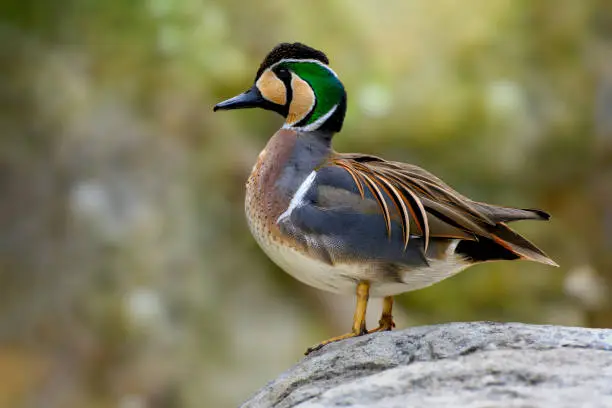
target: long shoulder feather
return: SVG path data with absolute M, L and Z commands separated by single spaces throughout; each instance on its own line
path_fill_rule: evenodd
M 393 217 L 390 208 L 391 203 L 399 216 L 403 233 L 404 246 L 407 246 L 410 235 L 411 220 L 414 221 L 418 234 L 422 237 L 426 251 L 431 238 L 455 238 L 478 241 L 479 237 L 486 238 L 524 258 L 546 263 L 555 264 L 547 256 L 528 241 L 505 226 L 503 222 L 525 219 L 548 219 L 548 214 L 540 210 L 520 209 L 497 206 L 473 201 L 457 192 L 434 175 L 415 165 L 388 161 L 369 155 L 335 153 L 332 157 L 331 164 L 342 168 L 351 174 L 363 198 L 365 187 L 376 200 L 387 225 L 387 232 L 391 234 L 390 221 Z

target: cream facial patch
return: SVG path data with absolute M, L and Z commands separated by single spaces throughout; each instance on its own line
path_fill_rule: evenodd
M 294 73 L 292 73 L 292 78 L 291 82 L 292 90 L 292 100 L 290 104 L 288 113 L 285 124 L 287 126 L 292 126 L 304 119 L 313 108 L 315 103 L 315 96 L 314 92 L 309 84 Z
M 284 83 L 270 70 L 266 70 L 259 78 L 256 83 L 256 85 L 263 97 L 270 102 L 280 105 L 285 105 L 287 100 L 287 92 Z

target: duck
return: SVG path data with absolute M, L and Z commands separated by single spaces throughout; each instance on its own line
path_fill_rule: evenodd
M 521 220 L 548 220 L 551 216 L 543 210 L 505 207 L 472 200 L 456 191 L 435 175 L 413 164 L 387 160 L 373 155 L 337 152 L 332 147 L 332 140 L 342 129 L 347 107 L 347 93 L 341 80 L 332 68 L 325 53 L 302 43 L 279 43 L 269 52 L 257 70 L 253 85 L 245 92 L 215 105 L 213 111 L 256 108 L 273 111 L 285 118 L 283 125 L 269 140 L 259 155 L 246 184 L 245 205 L 246 219 L 251 233 L 265 254 L 283 270 L 306 285 L 337 294 L 355 295 L 357 299 L 351 329 L 348 333 L 325 340 L 307 349 L 308 354 L 328 344 L 349 338 L 394 329 L 393 298 L 398 294 L 424 288 L 455 275 L 473 265 L 493 261 L 527 260 L 553 266 L 559 266 L 540 249 L 509 227 L 508 223 Z M 383 297 L 383 305 L 378 327 L 368 330 L 365 321 L 369 297 Z

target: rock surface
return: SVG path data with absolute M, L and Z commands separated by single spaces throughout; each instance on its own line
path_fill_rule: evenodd
M 511 323 L 471 322 L 411 328 L 401 331 L 379 333 L 331 344 L 310 355 L 267 385 L 243 405 L 244 408 L 276 407 L 280 408 L 297 407 L 303 408 L 324 407 L 431 407 L 612 407 L 612 330 L 530 325 Z

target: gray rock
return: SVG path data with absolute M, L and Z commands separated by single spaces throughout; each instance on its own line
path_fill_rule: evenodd
M 310 355 L 259 391 L 254 397 L 244 403 L 243 408 L 266 407 L 288 408 L 341 407 L 425 407 L 429 408 L 440 407 L 612 407 L 612 330 L 530 325 L 511 323 L 474 322 L 410 328 L 402 331 L 379 333 L 331 344 Z

